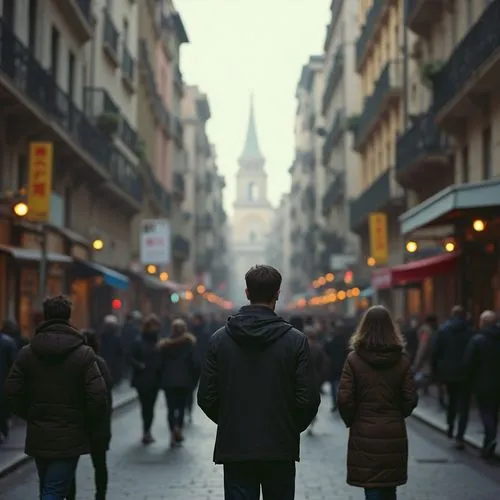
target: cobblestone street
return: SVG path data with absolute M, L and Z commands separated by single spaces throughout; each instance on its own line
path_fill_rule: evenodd
M 223 498 L 221 467 L 213 465 L 211 459 L 215 427 L 197 411 L 194 423 L 187 431 L 187 438 L 184 448 L 169 450 L 163 399 L 158 399 L 155 428 L 156 444 L 145 449 L 139 442 L 140 425 L 138 408 L 133 406 L 116 415 L 113 428 L 114 437 L 109 455 L 110 477 L 109 500 L 117 500 L 130 498 L 136 500 L 215 500 Z M 410 419 L 410 481 L 408 486 L 400 489 L 400 498 L 406 500 L 496 500 L 500 489 L 500 471 L 497 467 L 484 465 L 471 450 L 462 455 L 453 449 L 448 441 L 438 433 Z M 314 436 L 304 435 L 302 441 L 302 461 L 298 467 L 296 499 L 325 500 L 361 500 L 363 496 L 360 490 L 345 485 L 345 455 L 347 434 L 337 415 L 331 416 L 324 401 Z M 33 463 L 0 481 L 0 498 L 8 500 L 27 500 L 36 497 L 37 486 Z M 93 482 L 90 461 L 84 456 L 78 470 L 78 498 L 88 500 L 93 499 Z

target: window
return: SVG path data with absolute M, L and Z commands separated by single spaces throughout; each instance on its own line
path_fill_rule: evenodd
M 75 67 L 76 63 L 75 56 L 71 51 L 69 51 L 68 58 L 68 88 L 67 88 L 69 99 L 73 102 L 74 93 L 75 75 Z
M 461 160 L 461 174 L 462 172 L 461 179 L 462 183 L 466 183 L 469 182 L 469 153 L 468 146 L 466 146 L 462 149 Z
M 248 185 L 248 191 L 247 195 L 248 197 L 248 201 L 254 201 L 257 199 L 258 191 L 257 187 L 254 182 L 250 182 Z
M 71 209 L 72 191 L 71 187 L 66 187 L 65 189 L 64 200 L 64 226 L 69 227 L 71 227 L 72 220 L 71 213 Z
M 38 0 L 30 0 L 29 3 L 28 26 L 28 46 L 33 53 L 35 47 L 36 41 L 36 32 L 37 14 Z
M 17 165 L 17 190 L 27 186 L 28 182 L 28 168 L 27 157 L 24 155 L 19 155 Z
M 113 7 L 113 3 L 112 0 L 106 0 L 105 5 L 105 7 L 108 11 L 109 12 L 111 11 Z
M 489 127 L 484 129 L 482 135 L 482 156 L 483 178 L 485 180 L 492 178 L 492 170 L 491 137 L 491 128 Z
M 15 0 L 3 0 L 3 4 L 2 17 L 5 24 L 13 29 L 15 24 Z
M 60 40 L 60 35 L 58 30 L 53 25 L 51 35 L 51 53 L 50 66 L 50 70 L 56 82 L 58 78 L 59 54 Z
M 123 40 L 126 47 L 128 45 L 129 35 L 129 24 L 127 20 L 128 19 L 124 19 L 123 24 Z

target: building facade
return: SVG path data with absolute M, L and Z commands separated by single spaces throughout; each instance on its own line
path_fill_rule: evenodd
M 236 188 L 237 192 L 231 224 L 231 235 L 232 253 L 234 260 L 231 287 L 233 301 L 238 305 L 246 303 L 244 277 L 249 268 L 257 264 L 265 263 L 266 254 L 265 253 L 266 239 L 268 235 L 272 218 L 272 207 L 268 199 L 267 190 L 267 174 L 265 170 L 265 159 L 260 149 L 257 134 L 254 107 L 252 98 L 246 139 L 243 150 L 238 160 L 239 166 L 236 178 Z
M 290 202 L 291 221 L 289 237 L 292 245 L 290 287 L 293 294 L 304 292 L 310 285 L 325 265 L 323 219 L 321 206 L 325 174 L 321 155 L 323 140 L 317 131 L 323 127 L 321 108 L 321 101 L 323 93 L 323 70 L 324 60 L 322 56 L 312 56 L 303 68 L 296 92 L 297 106 L 294 131 L 295 137 L 295 158 L 290 170 L 292 184 Z

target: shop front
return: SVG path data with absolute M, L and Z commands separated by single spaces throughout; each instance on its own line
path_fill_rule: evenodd
M 450 269 L 450 279 L 443 283 L 436 282 L 424 284 L 424 289 L 436 297 L 435 302 L 437 306 L 450 301 L 452 296 L 454 303 L 463 305 L 475 320 L 484 309 L 500 310 L 500 179 L 494 179 L 477 183 L 456 185 L 449 187 L 403 214 L 400 218 L 402 234 L 416 239 L 420 230 L 432 227 L 450 227 L 447 239 L 451 240 L 456 251 L 456 265 Z

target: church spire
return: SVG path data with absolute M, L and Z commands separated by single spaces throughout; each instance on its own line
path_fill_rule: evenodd
M 242 159 L 244 163 L 246 161 L 259 160 L 263 160 L 264 158 L 261 152 L 258 140 L 256 128 L 254 108 L 254 103 L 253 92 L 250 97 L 250 110 L 249 119 L 246 138 L 244 147 L 242 153 L 240 157 L 240 162 Z

